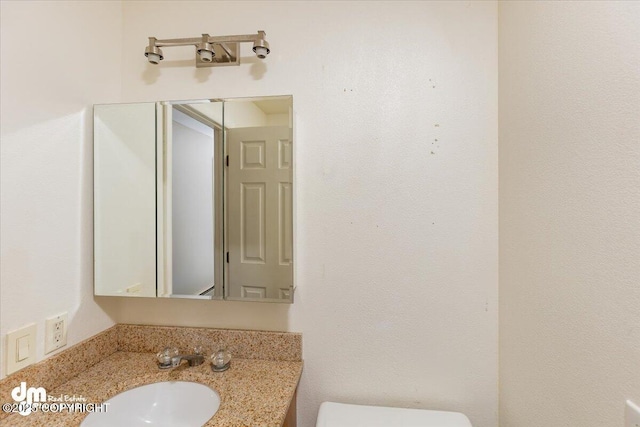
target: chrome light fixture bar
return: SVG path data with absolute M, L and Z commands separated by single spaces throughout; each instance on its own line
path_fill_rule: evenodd
M 165 39 L 161 40 L 154 37 L 149 37 L 149 44 L 145 49 L 145 55 L 151 64 L 158 64 L 164 57 L 161 47 L 194 46 L 196 51 L 196 68 L 207 67 L 238 65 L 240 64 L 240 43 L 253 43 L 253 51 L 259 59 L 264 59 L 270 53 L 269 44 L 265 39 L 266 33 L 258 30 L 257 34 L 222 36 L 212 36 L 205 34 L 198 38 Z

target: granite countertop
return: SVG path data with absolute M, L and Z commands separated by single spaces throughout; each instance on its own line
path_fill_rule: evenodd
M 198 382 L 209 386 L 219 393 L 221 400 L 219 411 L 204 425 L 208 427 L 280 427 L 283 423 L 297 386 L 302 370 L 302 361 L 283 361 L 252 359 L 233 359 L 229 370 L 221 373 L 213 373 L 208 362 L 196 367 L 190 367 L 185 363 L 171 370 L 159 370 L 155 362 L 155 354 L 135 352 L 117 351 L 59 386 L 47 391 L 48 396 L 83 396 L 87 403 L 100 403 L 123 391 L 139 386 L 156 382 L 176 380 Z M 88 413 L 49 413 L 37 412 L 26 416 L 13 414 L 3 419 L 3 425 L 15 427 L 28 426 L 66 427 L 79 425 Z

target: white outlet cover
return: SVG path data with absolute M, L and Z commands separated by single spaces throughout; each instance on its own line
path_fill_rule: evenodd
M 45 355 L 60 348 L 66 346 L 67 340 L 67 312 L 46 319 L 45 324 Z M 61 330 L 57 331 L 55 326 L 61 322 L 62 322 L 62 326 Z
M 37 328 L 35 323 L 26 326 L 20 329 L 7 334 L 7 342 L 6 346 L 7 350 L 7 375 L 17 371 L 34 363 L 36 358 L 36 338 Z M 27 337 L 28 349 L 28 356 L 21 361 L 18 361 L 18 339 Z
M 640 427 L 640 407 L 639 407 L 631 401 L 627 399 L 626 403 L 625 414 L 625 427 Z

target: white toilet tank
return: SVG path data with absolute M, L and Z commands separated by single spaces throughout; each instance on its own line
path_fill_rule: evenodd
M 316 427 L 472 427 L 468 418 L 461 413 L 415 409 L 411 409 L 344 404 L 331 402 L 323 402 L 320 407 Z

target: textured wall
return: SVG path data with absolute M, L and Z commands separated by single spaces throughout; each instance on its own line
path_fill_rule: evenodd
M 44 319 L 67 310 L 69 323 L 68 346 L 111 326 L 114 322 L 93 302 L 92 224 L 92 103 L 118 101 L 121 88 L 121 4 L 117 2 L 69 2 L 1 1 L 0 5 L 1 23 L 1 160 L 0 277 L 0 329 L 1 345 L 0 378 L 5 374 L 5 333 L 33 322 L 38 323 L 37 360 L 44 358 Z
M 628 397 L 640 402 L 640 49 L 640 2 L 507 2 L 500 5 L 500 373 L 500 426 L 507 427 L 574 426 L 590 427 L 623 426 L 623 402 Z
M 300 426 L 313 427 L 320 402 L 325 400 L 457 410 L 468 414 L 476 427 L 496 427 L 497 417 L 497 4 L 478 2 L 124 2 L 123 101 L 293 94 L 296 117 L 297 241 L 297 298 L 293 306 L 192 301 L 125 300 L 109 311 L 117 321 L 303 331 L 305 368 L 299 394 Z M 265 62 L 257 61 L 246 45 L 241 67 L 194 69 L 193 49 L 165 49 L 165 62 L 159 67 L 148 66 L 142 55 L 147 37 L 190 37 L 205 32 L 222 35 L 254 32 L 264 28 L 273 51 Z

